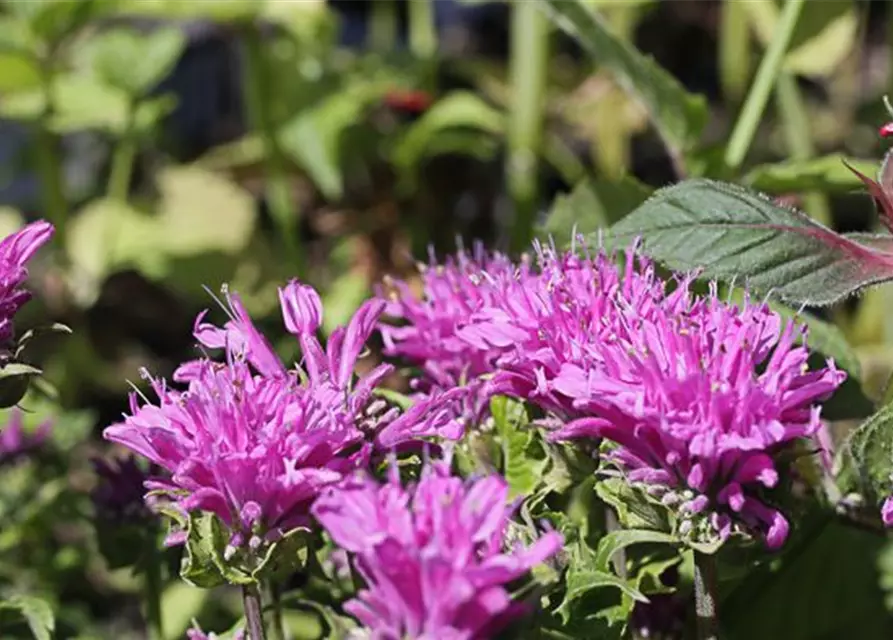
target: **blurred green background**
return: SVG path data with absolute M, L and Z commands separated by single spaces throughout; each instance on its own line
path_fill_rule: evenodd
M 571 228 L 590 233 L 630 212 L 655 189 L 687 176 L 710 176 L 741 182 L 801 207 L 818 220 L 845 232 L 876 228 L 874 204 L 840 158 L 872 175 L 886 149 L 876 130 L 890 118 L 881 99 L 893 84 L 893 5 L 879 0 L 808 0 L 768 84 L 765 109 L 743 108 L 760 63 L 784 19 L 781 3 L 770 0 L 582 0 L 611 38 L 550 19 L 538 0 L 503 2 L 443 0 L 5 0 L 0 7 L 0 230 L 9 233 L 26 221 L 44 217 L 57 225 L 57 238 L 30 270 L 36 298 L 19 316 L 20 331 L 49 320 L 66 323 L 74 334 L 42 340 L 31 356 L 46 372 L 47 382 L 23 401 L 28 429 L 52 418 L 52 438 L 28 458 L 0 454 L 0 591 L 44 596 L 57 613 L 57 638 L 146 638 L 139 598 L 145 576 L 126 567 L 146 554 L 160 533 L 137 514 L 102 516 L 91 458 L 108 452 L 98 433 L 124 412 L 130 383 L 141 384 L 141 367 L 163 376 L 194 353 L 191 329 L 195 313 L 214 304 L 209 292 L 228 282 L 285 356 L 295 352 L 280 325 L 275 288 L 295 276 L 324 292 L 326 332 L 344 321 L 385 274 L 409 278 L 432 246 L 439 256 L 479 239 L 489 246 L 520 253 L 537 236 L 568 242 Z M 739 616 L 740 637 L 833 638 L 846 629 L 863 637 L 889 637 L 884 601 L 893 601 L 893 555 L 877 555 L 883 541 L 834 530 L 800 548 L 809 561 L 791 563 L 772 589 L 804 590 L 803 606 L 772 607 L 781 600 L 756 582 L 734 596 L 760 616 Z M 893 369 L 893 322 L 888 291 L 882 288 L 822 311 L 852 343 L 864 384 L 831 412 L 840 431 L 868 413 Z M 180 638 L 193 617 L 218 630 L 235 621 L 237 600 L 223 592 L 212 596 L 169 579 L 164 571 L 164 637 Z M 297 606 L 290 614 L 298 637 L 316 638 L 322 625 L 311 610 Z M 877 589 L 850 597 L 845 584 L 851 576 Z M 10 637 L 27 636 L 27 626 L 10 621 Z M 742 112 L 753 117 L 751 136 L 740 122 Z M 176 552 L 165 553 L 166 566 L 176 568 Z

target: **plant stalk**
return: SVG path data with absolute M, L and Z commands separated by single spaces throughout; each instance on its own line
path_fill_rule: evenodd
M 396 1 L 392 0 L 375 0 L 370 3 L 371 16 L 368 25 L 367 44 L 371 50 L 383 53 L 393 50 L 397 37 L 398 22 Z
M 144 585 L 146 597 L 146 616 L 150 640 L 164 640 L 163 623 L 161 608 L 163 582 L 161 573 L 162 563 L 160 555 L 154 545 L 149 556 L 144 576 Z
M 270 587 L 271 601 L 273 618 L 272 627 L 272 632 L 273 640 L 286 640 L 285 628 L 283 619 L 281 591 L 280 586 L 275 582 L 271 582 Z
M 260 135 L 264 146 L 266 195 L 267 203 L 290 261 L 299 279 L 304 276 L 304 257 L 297 238 L 299 215 L 293 204 L 285 158 L 279 143 L 276 124 L 273 119 L 270 107 L 274 99 L 273 85 L 264 52 L 261 34 L 255 25 L 251 25 L 244 31 L 244 45 L 245 59 L 243 81 L 248 118 L 252 129 Z
M 744 96 L 751 69 L 752 59 L 752 45 L 749 28 L 747 7 L 739 0 L 723 0 L 721 8 L 719 51 L 720 80 L 725 98 L 729 103 L 737 105 Z
M 796 79 L 789 71 L 781 70 L 778 76 L 776 86 L 776 101 L 790 157 L 795 160 L 807 160 L 813 158 L 816 153 L 809 126 L 809 117 Z M 831 224 L 831 213 L 827 198 L 821 192 L 810 192 L 804 195 L 805 210 L 817 221 L 827 226 Z
M 549 21 L 536 2 L 517 0 L 512 4 L 510 58 L 510 81 L 513 89 L 511 110 L 508 127 L 507 185 L 515 210 L 515 218 L 511 236 L 511 246 L 513 251 L 523 251 L 531 241 L 538 202 L 538 155 L 542 143 L 547 69 L 549 57 Z
M 129 198 L 131 180 L 138 147 L 137 141 L 134 129 L 138 102 L 131 97 L 128 104 L 125 127 L 123 134 L 116 147 L 112 160 L 111 170 L 107 187 L 107 197 L 123 202 L 127 202 Z
M 256 583 L 242 585 L 242 591 L 244 611 L 246 620 L 246 627 L 248 634 L 248 640 L 266 640 L 262 610 L 261 596 L 260 591 Z
M 781 70 L 785 54 L 790 44 L 797 22 L 802 11 L 805 0 L 786 0 L 771 40 L 762 59 L 754 80 L 730 138 L 725 154 L 725 164 L 734 170 L 741 166 L 751 145 L 778 75 Z
M 60 241 L 60 245 L 64 246 L 65 232 L 67 217 L 67 204 L 64 187 L 59 137 L 51 128 L 56 109 L 55 97 L 53 89 L 53 71 L 50 63 L 45 63 L 41 69 L 41 83 L 44 99 L 44 108 L 35 125 L 36 149 L 36 163 L 42 186 L 44 214 L 56 228 L 56 234 Z
M 717 608 L 717 588 L 716 563 L 715 556 L 694 551 L 694 571 L 695 605 L 696 609 L 698 640 L 719 640 L 719 630 Z
M 427 59 L 433 57 L 437 50 L 437 36 L 435 22 L 435 13 L 434 0 L 408 0 L 408 11 L 409 45 L 415 56 L 421 59 Z

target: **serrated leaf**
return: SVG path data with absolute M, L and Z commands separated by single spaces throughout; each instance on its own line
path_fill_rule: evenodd
M 651 543 L 673 545 L 678 545 L 679 541 L 672 535 L 658 531 L 645 529 L 621 529 L 607 533 L 600 541 L 596 553 L 595 567 L 601 571 L 610 571 L 610 559 L 619 551 L 633 545 Z
M 641 101 L 664 139 L 675 149 L 686 150 L 695 145 L 707 120 L 707 105 L 703 96 L 689 94 L 674 77 L 636 49 L 613 34 L 601 17 L 581 0 L 544 0 L 541 5 L 557 26 L 576 39 L 597 64 L 609 69 L 623 88 Z
M 23 595 L 17 595 L 0 603 L 0 608 L 10 609 L 18 611 L 25 619 L 33 636 L 37 640 L 51 640 L 52 634 L 55 629 L 55 619 L 52 609 L 48 603 L 36 597 Z
M 651 189 L 630 176 L 626 176 L 619 180 L 611 180 L 600 178 L 585 180 L 576 185 L 570 194 L 558 195 L 542 228 L 542 233 L 553 237 L 560 242 L 568 241 L 574 231 L 581 234 L 589 234 L 610 226 L 644 202 L 651 193 Z
M 600 498 L 605 502 L 615 508 L 619 520 L 622 526 L 628 529 L 644 529 L 665 532 L 673 530 L 668 509 L 640 490 L 630 487 L 626 481 L 620 478 L 606 478 L 595 484 L 595 488 Z
M 510 488 L 510 496 L 529 495 L 541 483 L 548 460 L 541 448 L 536 456 L 535 432 L 529 429 L 527 414 L 523 403 L 503 396 L 499 396 L 491 399 L 491 411 L 502 448 L 503 466 L 503 474 Z
M 877 162 L 850 158 L 837 153 L 826 156 L 805 160 L 790 160 L 778 163 L 759 165 L 750 170 L 742 179 L 743 183 L 755 189 L 775 194 L 818 190 L 829 193 L 849 193 L 863 183 L 846 167 L 846 163 L 865 173 L 873 172 Z
M 877 236 L 866 242 L 866 235 L 839 235 L 801 212 L 777 206 L 763 195 L 735 185 L 702 179 L 683 182 L 659 191 L 633 213 L 612 227 L 610 237 L 613 246 L 626 247 L 636 238 L 642 239 L 645 252 L 675 270 L 702 269 L 702 276 L 721 280 L 744 279 L 752 290 L 771 291 L 775 297 L 792 302 L 822 305 L 830 304 L 867 286 L 893 279 L 893 253 L 882 249 L 888 236 Z
M 893 406 L 885 405 L 876 413 L 865 421 L 850 434 L 845 445 L 863 485 L 862 489 L 867 489 L 869 494 L 873 497 L 888 495 L 893 487 L 893 436 Z
M 228 538 L 218 517 L 210 513 L 190 513 L 185 551 L 180 570 L 180 577 L 193 586 L 204 588 L 210 588 L 227 583 L 239 585 L 254 582 L 252 576 L 241 570 L 225 559 L 224 555 L 228 542 Z

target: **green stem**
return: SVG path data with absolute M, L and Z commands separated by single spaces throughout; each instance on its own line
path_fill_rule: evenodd
M 740 167 L 752 142 L 778 75 L 781 69 L 785 54 L 791 41 L 797 21 L 802 10 L 805 0 L 787 0 L 782 11 L 771 41 L 760 64 L 755 78 L 733 131 L 725 153 L 725 163 L 734 170 Z
M 242 585 L 242 591 L 244 611 L 246 620 L 247 640 L 266 640 L 262 611 L 261 595 L 258 587 L 256 583 Z
M 138 145 L 134 129 L 137 108 L 138 104 L 135 99 L 131 99 L 128 105 L 125 127 L 121 138 L 118 142 L 112 160 L 111 170 L 107 187 L 107 197 L 123 202 L 127 202 L 129 195 L 133 169 L 138 149 Z
M 392 0 L 375 0 L 370 3 L 371 15 L 368 27 L 367 44 L 372 51 L 387 52 L 392 50 L 397 37 L 397 31 L 398 23 L 396 2 Z
M 809 117 L 796 79 L 789 71 L 781 70 L 778 76 L 776 86 L 776 101 L 790 157 L 795 160 L 807 160 L 814 157 L 816 153 L 809 126 Z M 805 210 L 816 220 L 827 226 L 831 224 L 831 213 L 827 198 L 821 192 L 811 192 L 804 195 Z
M 512 7 L 510 65 L 510 79 L 513 90 L 511 111 L 509 119 L 508 134 L 507 178 L 508 190 L 515 206 L 515 219 L 511 238 L 513 251 L 523 251 L 531 241 L 538 200 L 537 175 L 538 164 L 537 159 L 543 133 L 544 101 L 549 53 L 549 21 L 536 2 L 516 0 Z
M 162 566 L 162 559 L 156 548 L 153 546 L 144 574 L 144 586 L 146 598 L 146 616 L 150 640 L 164 640 L 161 606 L 163 584 L 161 572 Z
M 694 572 L 695 604 L 698 636 L 698 640 L 718 640 L 719 632 L 716 591 L 717 587 L 716 564 L 715 556 L 693 551 L 694 557 Z
M 747 8 L 740 0 L 723 0 L 721 8 L 721 14 L 719 44 L 719 56 L 720 78 L 725 97 L 731 104 L 738 104 L 744 95 L 751 69 L 752 50 Z
M 416 57 L 424 59 L 433 57 L 437 50 L 437 36 L 435 24 L 434 5 L 434 0 L 408 0 L 409 46 Z
M 288 256 L 299 278 L 304 275 L 304 257 L 297 238 L 299 215 L 293 204 L 285 158 L 279 143 L 276 125 L 271 114 L 270 106 L 274 99 L 273 85 L 264 53 L 262 37 L 255 25 L 246 28 L 244 35 L 245 53 L 244 77 L 243 81 L 248 115 L 252 130 L 258 133 L 263 141 L 266 164 L 266 199 Z
M 283 618 L 281 593 L 280 586 L 273 581 L 270 586 L 271 601 L 273 618 L 272 629 L 273 640 L 286 640 L 286 637 Z
M 53 70 L 50 64 L 43 64 L 41 71 L 41 83 L 44 99 L 44 109 L 35 125 L 36 147 L 36 163 L 42 186 L 44 214 L 56 228 L 56 234 L 61 243 L 64 247 L 65 229 L 67 214 L 67 203 L 65 195 L 59 136 L 51 130 L 52 120 L 56 110 L 55 97 L 53 89 Z

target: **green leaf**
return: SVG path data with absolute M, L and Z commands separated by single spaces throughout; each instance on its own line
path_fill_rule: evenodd
M 651 189 L 630 176 L 625 176 L 619 180 L 597 178 L 582 181 L 575 186 L 571 193 L 558 196 L 541 230 L 543 234 L 553 237 L 562 242 L 571 238 L 573 232 L 584 234 L 594 233 L 603 228 L 608 228 L 645 201 L 651 193 Z
M 707 120 L 707 105 L 703 96 L 689 94 L 673 76 L 659 66 L 649 57 L 643 55 L 632 46 L 614 35 L 601 17 L 581 0 L 544 0 L 541 4 L 556 24 L 579 42 L 596 63 L 609 69 L 623 88 L 638 99 L 648 111 L 652 120 L 666 142 L 675 149 L 684 150 L 691 149 L 697 141 Z
M 679 541 L 672 535 L 658 531 L 646 529 L 620 529 L 606 534 L 599 542 L 595 563 L 597 569 L 601 571 L 610 571 L 610 559 L 619 551 L 633 545 L 652 543 L 678 546 Z
M 25 2 L 5 2 L 5 8 L 23 23 L 23 27 L 41 41 L 46 48 L 57 46 L 61 41 L 95 17 L 111 3 L 94 0 L 81 0 L 74 2 L 67 0 L 29 0 Z
M 349 270 L 337 277 L 326 290 L 322 298 L 323 306 L 325 310 L 322 326 L 324 332 L 328 335 L 338 327 L 346 325 L 352 316 L 369 294 L 369 283 L 367 274 L 362 270 Z
M 147 213 L 113 200 L 97 200 L 78 213 L 69 224 L 66 249 L 72 264 L 81 275 L 87 277 L 95 284 L 117 269 L 136 266 L 147 277 L 160 280 L 173 277 L 179 260 L 191 259 L 201 254 L 236 255 L 245 248 L 250 240 L 256 217 L 256 210 L 250 195 L 238 186 L 215 174 L 195 167 L 164 169 L 157 177 L 161 194 L 156 213 Z
M 210 513 L 203 512 L 190 514 L 185 552 L 181 564 L 180 577 L 193 586 L 204 588 L 212 588 L 226 583 L 235 584 L 247 584 L 254 581 L 252 576 L 236 567 L 234 563 L 225 559 L 225 553 L 228 542 L 228 537 L 218 517 Z
M 674 270 L 701 269 L 704 277 L 722 280 L 744 279 L 752 290 L 772 291 L 774 297 L 789 301 L 817 305 L 830 304 L 867 286 L 893 279 L 893 247 L 892 236 L 840 235 L 821 225 L 801 212 L 777 206 L 761 194 L 731 184 L 699 179 L 687 181 L 660 190 L 639 208 L 611 228 L 610 239 L 614 246 L 627 247 L 637 236 L 642 239 L 645 252 Z
M 829 640 L 852 637 L 861 640 L 882 640 L 889 637 L 893 619 L 885 610 L 876 558 L 884 543 L 884 537 L 830 520 L 827 514 L 816 514 L 810 517 L 801 517 L 785 547 L 787 551 L 770 564 L 750 568 L 745 577 L 728 596 L 723 598 L 719 606 L 725 638 L 729 640 L 749 640 L 759 638 L 783 638 L 787 640 Z M 816 526 L 816 519 L 827 524 Z
M 870 174 L 876 170 L 877 162 L 849 158 L 837 153 L 819 158 L 804 160 L 790 160 L 778 163 L 759 165 L 748 172 L 743 179 L 743 183 L 755 189 L 775 194 L 782 194 L 806 191 L 821 191 L 831 193 L 848 193 L 862 186 L 862 181 L 846 167 L 844 161 L 863 173 Z
M 474 93 L 467 91 L 456 91 L 437 101 L 425 114 L 409 127 L 396 143 L 392 151 L 391 158 L 396 167 L 411 181 L 422 160 L 434 150 L 443 148 L 442 140 L 458 132 L 470 132 L 483 133 L 495 136 L 502 134 L 505 126 L 503 114 Z
M 664 532 L 673 531 L 670 511 L 658 501 L 638 489 L 632 488 L 624 479 L 615 477 L 604 479 L 596 483 L 595 488 L 597 493 L 602 500 L 616 509 L 619 522 L 624 528 L 637 530 L 642 529 Z
M 885 405 L 876 413 L 870 417 L 852 432 L 846 442 L 845 448 L 855 466 L 857 474 L 861 480 L 863 490 L 867 490 L 869 497 L 874 498 L 890 494 L 893 487 L 893 435 L 893 406 Z
M 366 107 L 384 92 L 385 88 L 374 82 L 345 89 L 302 111 L 284 126 L 279 133 L 279 141 L 284 152 L 305 171 L 328 200 L 337 200 L 342 196 L 344 188 L 341 164 L 342 138 L 347 129 L 357 123 Z
M 503 466 L 503 474 L 510 488 L 510 496 L 529 495 L 542 482 L 543 474 L 549 462 L 543 450 L 536 443 L 536 432 L 528 427 L 528 417 L 523 403 L 503 396 L 499 396 L 491 399 L 491 411 L 502 448 Z
M 858 39 L 859 20 L 853 0 L 824 0 L 818 3 L 811 3 L 808 10 L 801 13 L 784 60 L 784 68 L 795 74 L 817 77 L 825 77 L 835 71 L 852 52 Z M 745 7 L 759 39 L 766 45 L 770 42 L 779 19 L 780 11 L 776 2 L 745 2 Z
M 52 634 L 55 629 L 55 621 L 53 611 L 49 604 L 39 598 L 23 595 L 17 595 L 0 602 L 0 608 L 14 610 L 20 613 L 25 619 L 35 640 L 51 640 Z
M 176 27 L 166 27 L 144 34 L 127 29 L 117 29 L 101 33 L 91 44 L 91 56 L 94 69 L 101 79 L 112 86 L 135 98 L 140 97 L 155 87 L 174 68 L 186 45 L 186 38 L 181 29 Z
M 244 22 L 254 17 L 267 3 L 263 0 L 202 0 L 198 2 L 191 0 L 119 0 L 121 5 L 121 11 L 131 15 L 142 15 L 159 18 L 165 18 L 174 20 L 195 19 L 207 19 L 219 22 Z
M 568 577 L 566 585 L 567 593 L 565 602 L 569 602 L 594 589 L 606 587 L 612 587 L 616 588 L 637 602 L 648 602 L 647 597 L 633 587 L 629 582 L 610 573 L 592 570 L 571 573 Z

